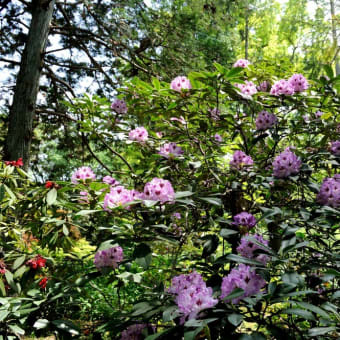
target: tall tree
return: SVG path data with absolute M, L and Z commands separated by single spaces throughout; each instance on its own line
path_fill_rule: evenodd
M 12 105 L 10 111 L 8 132 L 5 144 L 5 149 L 4 158 L 8 160 L 14 160 L 23 157 L 25 169 L 29 163 L 30 148 L 32 137 L 33 119 L 35 111 L 36 101 L 39 88 L 39 81 L 42 70 L 43 57 L 43 53 L 45 49 L 54 5 L 54 0 L 32 0 L 31 6 L 32 16 L 27 42 L 24 49 L 21 60 L 19 73 L 17 78 Z

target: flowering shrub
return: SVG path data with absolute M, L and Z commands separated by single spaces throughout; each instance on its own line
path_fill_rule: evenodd
M 172 80 L 172 81 L 170 85 L 171 89 L 177 91 L 177 92 L 181 92 L 184 88 L 184 90 L 188 90 L 192 88 L 192 86 L 189 79 L 187 77 L 183 76 L 179 76 Z
M 20 167 L 0 163 L 0 201 L 3 254 L 0 259 L 0 326 L 6 336 L 25 333 L 39 335 L 54 332 L 66 338 L 81 335 L 117 339 L 266 339 L 337 339 L 339 331 L 339 266 L 338 262 L 340 189 L 339 158 L 337 152 L 339 117 L 339 79 L 332 77 L 308 81 L 299 74 L 287 74 L 286 79 L 275 82 L 276 77 L 247 65 L 228 69 L 217 63 L 215 72 L 196 72 L 175 78 L 170 84 L 154 78 L 150 84 L 135 78 L 128 83 L 112 106 L 104 99 L 85 96 L 68 105 L 71 112 L 81 112 L 83 119 L 77 122 L 88 139 L 91 151 L 85 160 L 91 167 L 80 166 L 69 178 L 41 183 L 32 182 Z M 85 328 L 85 322 L 91 319 L 91 328 Z M 318 117 L 314 116 L 317 110 L 323 113 Z
M 138 127 L 135 129 L 130 131 L 129 134 L 129 139 L 134 141 L 143 142 L 147 141 L 148 137 L 148 133 L 146 129 L 143 127 Z

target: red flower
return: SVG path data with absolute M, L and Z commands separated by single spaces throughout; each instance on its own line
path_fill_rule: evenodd
M 20 158 L 15 162 L 15 166 L 18 167 L 23 166 L 23 162 L 22 158 Z
M 48 279 L 49 278 L 45 277 L 38 283 L 41 289 L 45 289 L 48 281 Z
M 47 181 L 45 185 L 45 187 L 49 189 L 49 188 L 53 188 L 54 186 L 54 182 L 51 181 Z
M 59 185 L 56 183 L 52 181 L 48 181 L 45 183 L 45 187 L 48 189 L 54 188 L 57 189 L 59 188 Z
M 16 161 L 5 161 L 5 163 L 7 166 L 10 165 L 17 167 L 23 166 L 23 163 L 22 158 L 20 158 Z
M 34 269 L 45 267 L 46 261 L 47 260 L 40 256 L 42 255 L 37 255 L 35 258 L 31 259 L 26 262 L 26 265 L 30 266 L 33 270 Z

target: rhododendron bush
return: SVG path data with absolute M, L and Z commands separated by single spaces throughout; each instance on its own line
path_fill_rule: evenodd
M 29 180 L 20 167 L 13 164 L 2 164 L 0 194 L 3 252 L 0 262 L 0 286 L 1 290 L 0 325 L 9 334 L 20 334 L 25 331 L 46 334 L 53 331 L 66 338 L 81 336 L 120 339 L 336 339 L 339 335 L 339 313 L 340 185 L 339 126 L 340 122 L 339 79 L 332 76 L 311 80 L 298 73 L 287 74 L 286 79 L 278 79 L 245 60 L 239 60 L 230 70 L 216 63 L 216 72 L 194 72 L 186 76 L 180 75 L 169 84 L 154 78 L 150 84 L 134 78 L 121 89 L 119 95 L 110 102 L 102 98 L 85 96 L 68 105 L 70 114 L 81 112 L 80 130 L 90 138 L 93 159 L 68 174 L 69 181 L 48 182 L 40 185 Z M 83 326 L 90 318 L 92 323 L 90 329 Z

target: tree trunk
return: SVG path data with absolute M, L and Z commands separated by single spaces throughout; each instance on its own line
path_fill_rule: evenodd
M 336 19 L 335 15 L 336 17 L 335 9 L 334 0 L 330 0 L 331 19 L 332 29 L 332 33 L 334 49 L 335 53 L 337 53 L 338 45 L 337 33 L 336 24 L 337 26 Z M 336 55 L 335 59 L 336 75 L 336 76 L 340 75 L 340 66 L 338 57 Z
M 32 0 L 31 6 L 32 10 L 32 17 L 27 40 L 22 56 L 20 67 L 16 82 L 12 105 L 10 109 L 9 120 L 9 126 L 5 144 L 4 156 L 4 160 L 16 160 L 22 156 L 24 163 L 24 168 L 27 169 L 29 164 L 30 149 L 33 132 L 33 120 L 37 96 L 39 88 L 39 79 L 41 74 L 43 62 L 43 53 L 45 49 L 49 31 L 49 27 L 52 17 L 53 9 L 55 0 Z
M 249 41 L 249 25 L 248 8 L 247 10 L 245 20 L 245 59 L 248 59 L 248 55 Z

